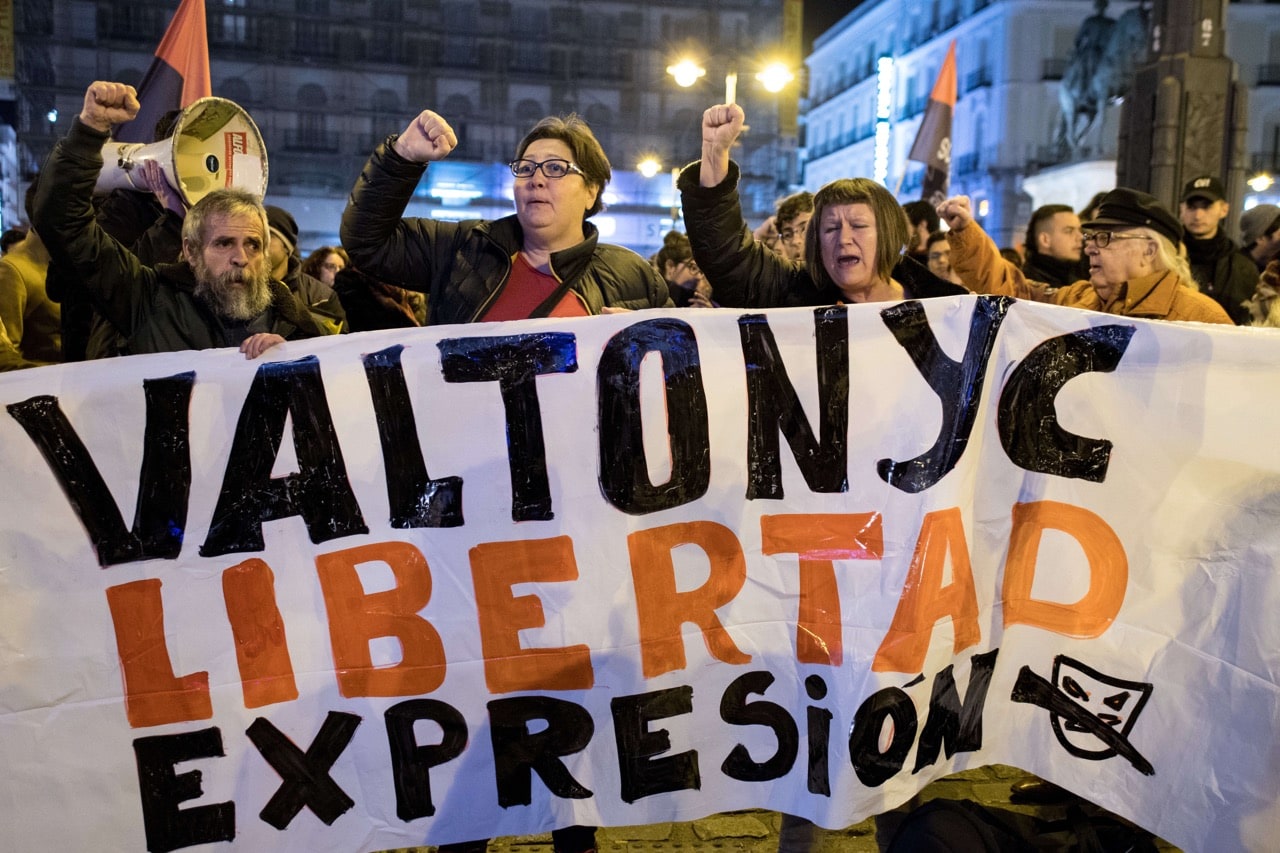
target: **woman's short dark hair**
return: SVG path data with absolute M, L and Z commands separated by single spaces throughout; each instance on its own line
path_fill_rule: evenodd
M 784 198 L 777 203 L 775 219 L 776 226 L 780 232 L 788 224 L 804 213 L 813 211 L 813 195 L 807 191 L 800 191 Z
M 572 153 L 573 162 L 584 172 L 587 184 L 597 189 L 595 202 L 584 216 L 589 217 L 599 212 L 603 207 L 603 190 L 611 178 L 611 165 L 602 147 L 587 123 L 575 113 L 567 116 L 550 116 L 539 121 L 523 138 L 516 151 L 516 159 L 522 159 L 528 147 L 536 140 L 545 139 L 557 140 L 565 144 Z
M 847 178 L 830 182 L 817 191 L 813 200 L 813 216 L 805 238 L 805 260 L 810 276 L 821 286 L 834 286 L 821 258 L 821 221 L 827 207 L 850 204 L 866 204 L 873 212 L 876 229 L 877 245 L 874 269 L 876 276 L 886 283 L 891 280 L 893 270 L 910 241 L 910 228 L 906 214 L 891 193 L 876 181 L 866 178 Z
M 665 235 L 663 247 L 659 250 L 654 259 L 660 274 L 665 274 L 667 263 L 674 263 L 678 264 L 689 261 L 692 257 L 692 252 L 690 240 L 684 233 L 672 230 Z
M 301 271 L 306 274 L 316 278 L 320 278 L 320 273 L 324 263 L 331 254 L 337 254 L 342 260 L 345 267 L 351 267 L 351 261 L 345 249 L 341 246 L 321 246 L 309 254 L 307 258 L 302 262 Z

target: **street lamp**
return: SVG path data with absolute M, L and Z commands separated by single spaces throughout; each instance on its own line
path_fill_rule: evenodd
M 768 65 L 756 75 L 756 79 L 761 82 L 765 89 L 771 93 L 778 93 L 787 85 L 794 80 L 795 76 L 787 66 L 780 62 L 775 62 Z
M 637 169 L 646 179 L 654 177 L 658 172 L 662 170 L 662 165 L 659 160 L 655 157 L 650 156 L 643 159 L 637 164 Z
M 785 63 L 773 62 L 764 67 L 755 77 L 769 93 L 778 93 L 795 79 L 795 75 Z M 688 88 L 694 85 L 707 74 L 707 70 L 691 58 L 685 58 L 669 66 L 666 70 L 680 87 Z M 728 104 L 735 103 L 738 74 L 736 70 L 731 70 L 725 74 L 725 94 L 724 103 Z
M 1247 180 L 1247 184 L 1256 192 L 1264 192 L 1274 184 L 1274 180 L 1271 175 L 1265 172 L 1262 172 Z

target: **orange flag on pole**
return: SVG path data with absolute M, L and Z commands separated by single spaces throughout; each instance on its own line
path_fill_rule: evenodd
M 151 142 L 157 121 L 168 112 L 186 107 L 198 99 L 212 94 L 204 0 L 182 0 L 155 53 L 155 57 L 138 88 L 141 110 L 135 120 L 117 126 L 114 136 L 118 141 Z
M 957 78 L 955 54 L 955 40 L 950 45 L 928 103 L 917 136 L 906 159 L 926 164 L 927 169 L 922 187 L 921 198 L 936 205 L 948 196 L 951 155 L 952 118 L 957 95 Z

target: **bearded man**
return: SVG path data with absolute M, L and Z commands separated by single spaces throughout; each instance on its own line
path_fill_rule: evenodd
M 54 147 L 39 177 L 33 203 L 33 224 L 45 235 L 51 257 L 80 278 L 96 308 L 126 337 L 126 354 L 237 346 L 247 358 L 255 358 L 282 341 L 320 335 L 323 331 L 286 286 L 271 279 L 267 256 L 269 232 L 265 210 L 257 196 L 237 190 L 217 190 L 205 196 L 186 213 L 182 234 L 182 262 L 145 266 L 125 247 L 105 233 L 95 220 L 90 197 L 103 163 L 101 152 L 113 125 L 132 119 L 139 109 L 135 88 L 120 83 L 94 82 L 86 91 L 83 109 L 67 136 Z

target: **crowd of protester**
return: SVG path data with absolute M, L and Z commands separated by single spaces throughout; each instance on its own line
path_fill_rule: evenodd
M 774 215 L 753 229 L 744 218 L 737 192 L 739 169 L 730 156 L 746 119 L 739 105 L 714 105 L 703 114 L 701 157 L 678 175 L 686 232 L 671 231 L 651 259 L 602 241 L 590 218 L 601 210 L 611 164 L 589 127 L 579 116 L 547 117 L 532 127 L 513 152 L 514 214 L 491 221 L 453 221 L 403 217 L 406 207 L 429 165 L 448 157 L 458 140 L 446 118 L 427 109 L 375 150 L 356 179 L 340 226 L 341 246 L 319 246 L 302 258 L 297 222 L 289 212 L 244 192 L 219 189 L 188 207 L 154 163 L 143 169 L 144 192 L 122 191 L 97 199 L 92 191 L 112 127 L 137 115 L 136 92 L 123 84 L 98 82 L 88 87 L 80 115 L 49 157 L 25 204 L 31 226 L 0 235 L 0 369 L 11 370 L 89 358 L 234 346 L 253 359 L 288 339 L 427 325 L 578 316 L 665 307 L 760 308 L 896 301 L 973 293 L 1001 294 L 1129 317 L 1280 327 L 1280 207 L 1260 204 L 1240 217 L 1241 246 L 1227 238 L 1231 210 L 1220 182 L 1210 175 L 1188 181 L 1175 212 L 1144 192 L 1122 187 L 1098 194 L 1083 211 L 1052 203 L 1033 211 L 1021 249 L 1001 248 L 984 232 L 965 197 L 901 205 L 883 185 L 854 175 L 780 200 Z M 578 853 L 595 849 L 593 828 L 568 826 L 553 835 L 556 851 Z M 808 850 L 815 844 L 813 826 L 798 818 L 784 819 L 781 850 Z M 484 839 L 445 849 L 484 850 Z
M 137 182 L 149 192 L 118 190 L 101 199 L 90 192 L 110 130 L 137 110 L 133 91 L 121 84 L 95 83 L 86 94 L 84 109 L 27 194 L 27 225 L 0 234 L 0 371 L 167 349 L 240 346 L 252 356 L 287 338 L 450 323 L 593 314 L 656 307 L 756 307 L 915 298 L 961 292 L 1000 293 L 1130 316 L 1280 327 L 1280 207 L 1259 204 L 1239 218 L 1240 245 L 1228 238 L 1231 210 L 1220 180 L 1206 175 L 1187 182 L 1175 213 L 1143 193 L 1127 188 L 1097 194 L 1082 211 L 1051 203 L 1034 210 L 1021 247 L 998 247 L 988 239 L 963 198 L 901 204 L 880 186 L 853 176 L 779 199 L 775 214 L 754 228 L 743 220 L 736 193 L 738 173 L 725 148 L 717 148 L 679 178 L 687 232 L 671 231 L 647 264 L 624 247 L 601 243 L 591 222 L 612 172 L 606 154 L 580 117 L 544 119 L 514 151 L 515 214 L 498 220 L 463 224 L 401 216 L 428 164 L 448 156 L 457 140 L 445 117 L 426 110 L 387 146 L 379 146 L 358 178 L 340 228 L 343 245 L 315 247 L 303 260 L 296 219 L 283 208 L 215 192 L 207 210 L 187 206 L 156 163 L 146 163 Z M 737 138 L 743 117 L 737 105 L 717 105 L 705 115 L 703 131 L 721 139 Z M 233 257 L 214 243 L 237 242 Z

